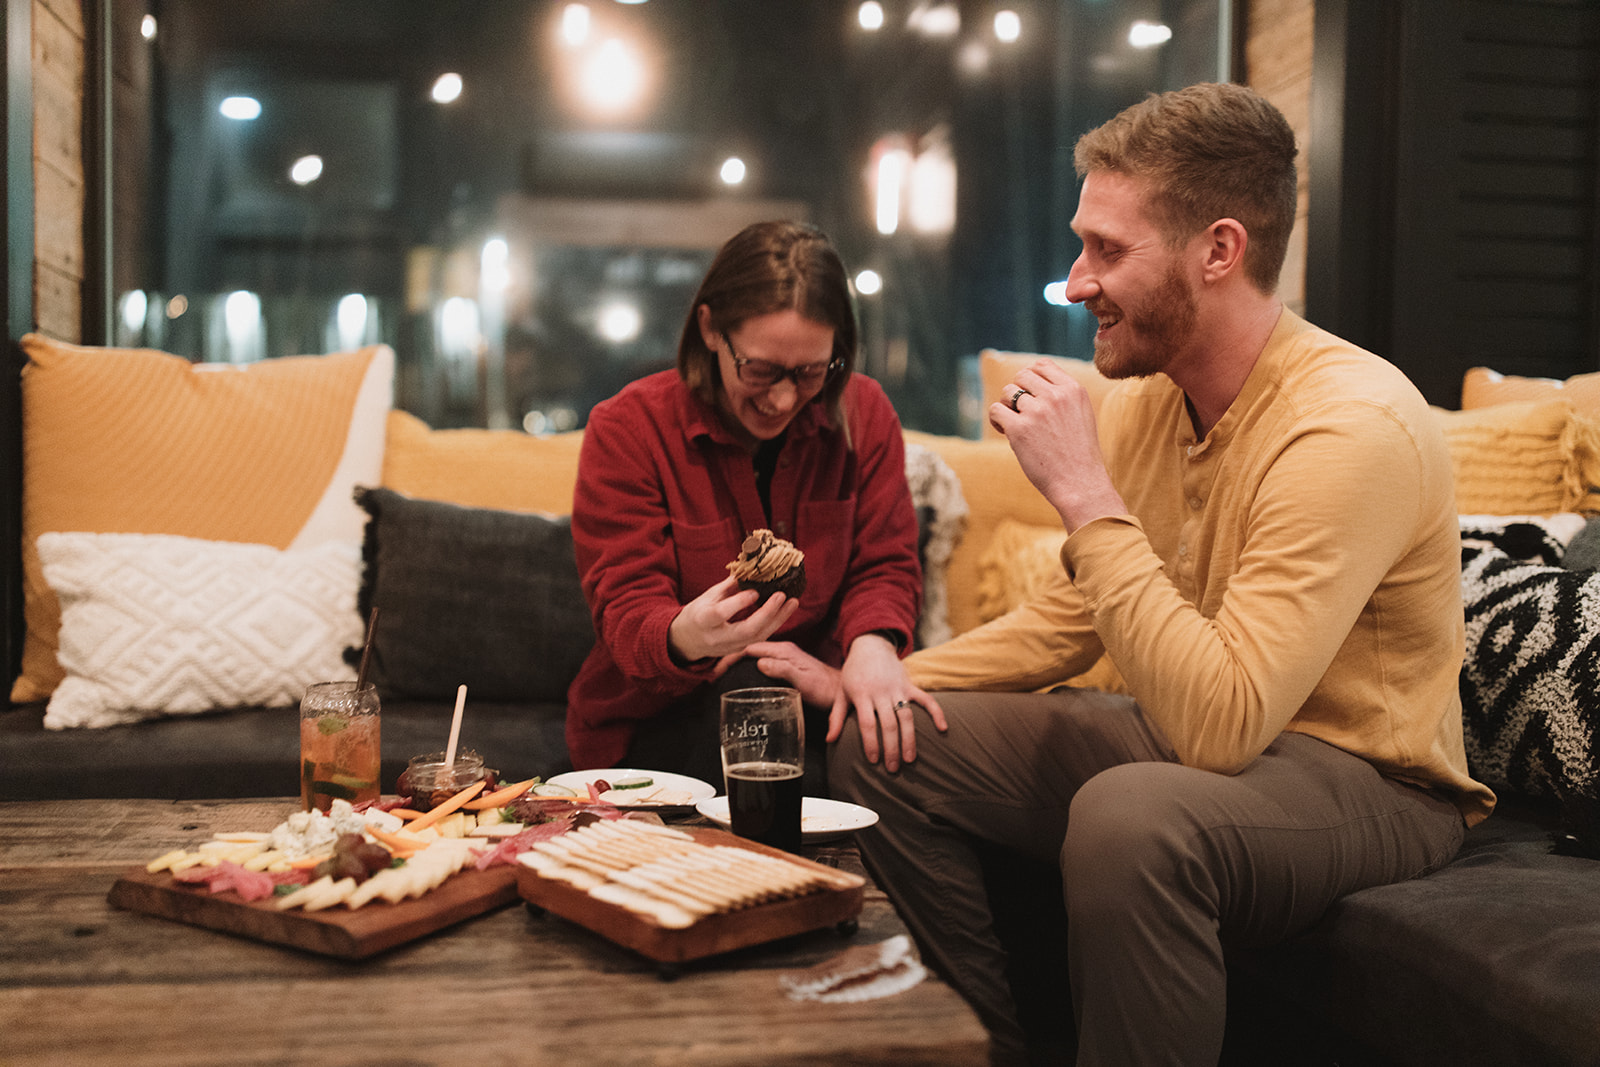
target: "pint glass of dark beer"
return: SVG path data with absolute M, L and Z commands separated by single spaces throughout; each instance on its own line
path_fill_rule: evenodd
M 802 781 L 805 746 L 803 714 L 800 693 L 792 687 L 761 687 L 728 691 L 721 697 L 721 752 L 732 830 L 739 836 L 789 851 L 797 851 L 801 842 Z

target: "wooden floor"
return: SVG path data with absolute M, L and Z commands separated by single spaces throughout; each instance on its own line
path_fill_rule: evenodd
M 357 963 L 336 960 L 110 907 L 105 894 L 118 876 L 171 848 L 192 846 L 217 829 L 268 829 L 291 811 L 292 800 L 207 802 L 109 801 L 27 802 L 0 805 L 0 1064 L 104 1064 L 557 1064 L 585 1067 L 613 1064 L 979 1064 L 985 1062 L 985 1034 L 967 1005 L 934 978 L 904 993 L 849 1006 L 790 1001 L 778 988 L 778 973 L 825 960 L 852 945 L 875 943 L 905 931 L 884 896 L 872 886 L 854 938 L 826 929 L 691 964 L 673 981 L 662 980 L 653 964 L 565 920 L 510 906 Z M 854 862 L 853 850 L 833 849 L 818 858 L 845 867 Z

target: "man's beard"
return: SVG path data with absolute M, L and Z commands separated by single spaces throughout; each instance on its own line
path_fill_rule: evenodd
M 1093 363 L 1103 376 L 1112 379 L 1147 377 L 1166 370 L 1175 354 L 1189 339 L 1198 317 L 1197 302 L 1178 265 L 1174 263 L 1142 306 L 1122 310 L 1123 318 L 1119 324 L 1125 336 L 1117 341 L 1096 339 Z M 1104 310 L 1116 310 L 1115 305 L 1091 299 L 1084 306 L 1097 316 Z

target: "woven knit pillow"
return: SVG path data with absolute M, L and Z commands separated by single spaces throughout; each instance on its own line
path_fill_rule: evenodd
M 378 609 L 368 676 L 385 698 L 449 700 L 464 683 L 476 700 L 565 703 L 567 687 L 595 642 L 591 618 L 579 579 L 568 517 L 459 506 L 445 502 L 415 499 L 385 488 L 357 489 L 357 500 L 370 515 L 364 547 L 365 568 L 360 605 L 363 617 Z M 346 659 L 357 664 L 360 651 L 352 647 Z
M 1600 454 L 1600 434 L 1594 421 L 1575 414 L 1563 399 L 1502 404 L 1468 411 L 1433 410 L 1448 444 L 1452 460 L 1459 514 L 1544 515 L 1581 510 L 1590 494 L 1595 457 Z
M 1600 799 L 1600 571 L 1570 571 L 1559 565 L 1564 546 L 1584 523 L 1580 516 L 1564 515 L 1553 519 L 1466 517 L 1461 520 L 1463 549 L 1462 585 L 1467 643 L 1460 683 L 1468 764 L 1475 778 L 1500 790 L 1543 797 Z
M 978 591 L 980 616 L 986 622 L 1016 608 L 1045 591 L 1054 583 L 1066 580 L 1060 554 L 1067 535 L 1060 526 L 1039 526 L 1003 519 L 998 525 L 978 565 Z M 1089 670 L 1071 679 L 1067 684 L 1113 692 L 1126 692 L 1126 683 L 1109 657 L 1103 655 Z
M 147 534 L 45 533 L 37 541 L 44 574 L 62 604 L 59 659 L 66 673 L 48 702 L 43 724 L 50 729 L 111 726 L 155 717 L 240 707 L 295 706 L 310 683 L 354 678 L 342 657 L 345 647 L 361 641 L 362 621 L 356 610 L 361 558 L 357 546 L 335 541 L 307 549 L 281 550 L 267 546 Z
M 245 365 L 197 364 L 157 351 L 78 347 L 30 334 L 21 343 L 30 361 L 22 371 L 24 462 L 23 564 L 26 629 L 22 668 L 10 694 L 17 703 L 48 698 L 64 673 L 56 657 L 60 615 L 56 597 L 43 577 L 35 545 L 39 534 L 52 531 L 170 534 L 208 540 L 303 548 L 334 540 L 359 545 L 365 517 L 350 497 L 356 484 L 376 482 L 382 469 L 384 418 L 391 404 L 394 353 L 384 345 L 323 357 L 290 357 Z

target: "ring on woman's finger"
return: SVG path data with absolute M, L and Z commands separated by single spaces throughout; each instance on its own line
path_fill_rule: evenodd
M 1010 395 L 1008 403 L 1013 410 L 1020 413 L 1019 403 L 1022 396 L 1032 396 L 1031 392 L 1021 386 L 1017 386 L 1014 392 Z
M 903 699 L 896 701 L 892 709 L 898 712 L 898 711 L 902 710 L 909 706 L 909 702 Z

